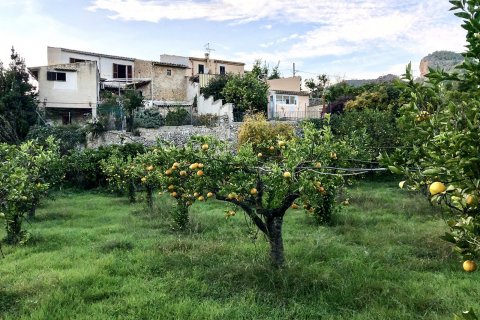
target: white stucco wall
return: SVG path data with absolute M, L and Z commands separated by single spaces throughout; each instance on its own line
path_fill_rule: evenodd
M 62 48 L 48 47 L 47 50 L 47 55 L 48 65 L 52 65 L 65 64 L 70 63 L 70 58 L 83 59 L 83 60 L 96 61 L 97 63 L 101 78 L 104 78 L 109 80 L 113 79 L 113 63 L 123 65 L 132 66 L 132 76 L 134 73 L 134 61 L 129 60 L 106 57 L 99 54 L 83 54 L 66 51 L 63 51 Z
M 99 97 L 98 90 L 98 75 L 96 62 L 85 62 L 65 65 L 45 66 L 38 68 L 38 88 L 39 86 L 38 98 L 40 105 L 49 108 L 96 108 Z M 53 81 L 47 80 L 47 71 L 58 72 L 62 72 L 66 74 L 66 81 Z M 73 70 L 64 70 L 68 68 Z

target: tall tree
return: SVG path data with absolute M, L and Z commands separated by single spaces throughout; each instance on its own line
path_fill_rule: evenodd
M 122 104 L 125 111 L 126 116 L 126 120 L 127 132 L 133 132 L 134 115 L 135 111 L 136 110 L 143 105 L 143 99 L 139 92 L 134 90 L 127 90 L 122 98 Z
M 253 71 L 242 76 L 240 75 L 233 75 L 226 85 L 222 92 L 227 102 L 235 104 L 235 111 L 266 112 L 268 100 L 267 101 L 269 87 L 266 82 L 259 80 Z
M 11 52 L 11 61 L 8 69 L 4 69 L 3 65 L 0 61 L 0 142 L 4 142 L 17 144 L 27 136 L 30 127 L 37 122 L 37 108 L 35 87 L 29 81 L 29 77 L 24 60 L 12 47 Z

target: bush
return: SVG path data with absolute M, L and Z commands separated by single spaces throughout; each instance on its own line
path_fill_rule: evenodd
M 195 126 L 202 126 L 213 127 L 217 125 L 219 120 L 219 116 L 212 114 L 205 114 L 201 115 L 198 115 L 194 116 L 192 120 L 192 124 Z
M 61 154 L 66 154 L 70 151 L 75 149 L 79 147 L 83 147 L 86 142 L 86 132 L 82 128 L 72 125 L 67 126 L 35 126 L 31 128 L 26 138 L 29 140 L 37 139 L 39 141 L 46 141 L 49 136 L 53 136 L 55 140 L 60 140 L 59 145 Z
M 268 122 L 263 114 L 256 114 L 251 116 L 245 116 L 244 121 L 240 128 L 238 136 L 238 142 L 239 146 L 249 143 L 252 144 L 253 148 L 258 152 L 270 151 L 269 147 L 273 146 L 276 147 L 279 137 L 284 140 L 291 140 L 295 134 L 293 126 L 289 124 Z
M 106 178 L 100 166 L 101 161 L 109 158 L 112 154 L 116 153 L 121 155 L 125 160 L 129 157 L 134 157 L 145 152 L 145 147 L 139 144 L 127 144 L 120 146 L 116 145 L 101 147 L 97 149 L 87 149 L 74 152 L 67 158 L 66 165 L 66 181 L 73 186 L 83 189 L 89 189 L 107 185 L 106 184 Z
M 165 118 L 165 125 L 168 126 L 177 126 L 190 124 L 190 114 L 186 109 L 180 108 L 178 110 L 174 111 L 170 111 Z
M 145 109 L 136 113 L 134 119 L 134 127 L 137 128 L 158 128 L 163 125 L 164 125 L 164 120 L 162 115 L 156 110 L 149 109 Z

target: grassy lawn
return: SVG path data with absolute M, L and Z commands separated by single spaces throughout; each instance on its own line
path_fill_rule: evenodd
M 57 200 L 46 202 L 39 210 L 36 220 L 27 226 L 33 237 L 27 245 L 15 248 L 3 245 L 5 258 L 0 260 L 0 319 L 314 319 L 453 319 L 452 314 L 480 305 L 480 272 L 469 274 L 463 272 L 459 258 L 452 254 L 449 245 L 438 238 L 447 230 L 440 215 L 433 210 L 424 199 L 399 190 L 395 182 L 363 182 L 350 189 L 349 194 L 351 204 L 336 215 L 334 227 L 320 227 L 301 210 L 289 210 L 284 226 L 284 238 L 288 268 L 278 271 L 270 271 L 267 258 L 267 245 L 262 235 L 255 236 L 241 213 L 229 219 L 224 216 L 227 205 L 218 201 L 196 204 L 191 209 L 192 231 L 181 234 L 172 231 L 168 215 L 169 199 L 157 199 L 158 211 L 146 214 L 141 204 L 129 205 L 126 199 L 92 192 L 78 193 L 63 193 Z

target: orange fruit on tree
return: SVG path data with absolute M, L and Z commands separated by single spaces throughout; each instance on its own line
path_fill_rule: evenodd
M 258 157 L 260 158 L 264 155 L 262 153 L 258 153 L 257 156 Z
M 204 151 L 208 150 L 209 146 L 208 144 L 203 144 L 201 147 L 202 150 Z
M 442 193 L 446 191 L 446 186 L 441 182 L 435 182 L 431 184 L 429 188 L 430 193 L 432 196 L 437 194 Z
M 187 176 L 187 172 L 183 170 L 181 171 L 180 172 L 180 176 Z
M 474 204 L 475 198 L 473 195 L 468 195 L 466 198 L 466 204 L 470 206 Z
M 270 151 L 274 151 L 275 149 L 275 147 L 274 146 L 270 146 L 269 149 Z
M 177 192 L 171 192 L 171 196 L 176 198 L 178 196 Z
M 199 201 L 204 201 L 205 200 L 203 196 L 200 196 L 196 199 Z
M 170 169 L 168 169 L 165 171 L 165 175 L 171 175 L 173 171 Z
M 316 162 L 315 164 L 315 168 L 321 168 L 321 163 L 320 162 Z
M 256 188 L 252 188 L 250 191 L 251 196 L 252 195 L 256 195 L 257 193 L 257 189 Z
M 149 171 L 153 171 L 154 170 L 154 166 L 152 165 L 148 166 L 147 166 L 146 170 Z
M 200 194 L 198 192 L 194 192 L 193 196 L 196 198 L 199 197 Z
M 471 260 L 467 260 L 463 262 L 463 269 L 468 272 L 473 272 L 477 269 L 477 265 L 476 265 L 475 261 Z
M 198 163 L 194 163 L 192 164 L 188 167 L 192 170 L 196 169 L 198 167 Z
M 204 164 L 202 163 L 198 163 L 198 167 L 197 165 L 198 168 L 203 168 L 204 166 Z
M 283 173 L 283 177 L 286 178 L 291 178 L 291 173 L 288 171 L 287 171 Z
M 203 170 L 199 170 L 199 172 L 198 170 L 196 174 L 198 174 L 196 175 L 200 177 L 204 175 L 204 174 Z
M 208 198 L 210 198 L 214 196 L 215 195 L 211 192 L 208 192 L 207 195 Z
M 291 206 L 292 209 L 297 209 L 300 207 L 295 203 L 294 202 Z

